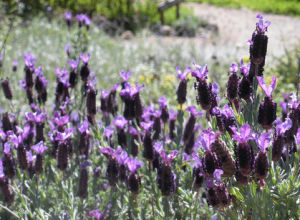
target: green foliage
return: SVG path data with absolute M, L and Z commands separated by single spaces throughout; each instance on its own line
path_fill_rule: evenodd
M 278 14 L 285 14 L 297 16 L 300 16 L 300 2 L 297 0 L 261 0 L 257 1 L 249 0 L 186 0 L 192 2 L 207 3 L 222 7 L 231 7 L 236 8 L 245 7 L 253 10 L 257 10 Z

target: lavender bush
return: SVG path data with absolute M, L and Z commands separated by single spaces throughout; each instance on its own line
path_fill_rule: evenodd
M 130 71 L 121 71 L 119 80 L 107 90 L 97 87 L 98 82 L 108 79 L 97 78 L 90 61 L 94 58 L 87 52 L 88 32 L 92 21 L 86 15 L 77 15 L 78 27 L 70 22 L 72 16 L 66 13 L 66 23 L 75 34 L 72 43 L 65 49 L 69 68 L 60 66 L 52 70 L 57 80 L 47 80 L 42 68 L 35 64 L 40 59 L 27 52 L 24 57 L 24 77 L 20 84 L 23 91 L 22 100 L 17 100 L 9 77 L 1 80 L 2 91 L 7 103 L 1 114 L 0 139 L 1 143 L 0 178 L 1 195 L 0 214 L 3 219 L 207 219 L 215 218 L 223 219 L 298 219 L 300 215 L 299 202 L 300 189 L 299 168 L 300 122 L 300 102 L 296 94 L 288 94 L 281 104 L 282 114 L 272 96 L 276 83 L 276 77 L 272 78 L 270 86 L 265 81 L 263 72 L 266 60 L 269 21 L 265 21 L 260 14 L 250 42 L 250 62 L 232 63 L 224 95 L 220 93 L 222 87 L 209 81 L 209 66 L 194 64 L 183 71 L 174 68 L 174 76 L 178 76 L 178 87 L 171 91 L 174 97 L 161 96 L 157 102 L 151 103 L 144 91 L 148 86 L 135 81 Z M 169 102 L 170 98 L 178 102 Z

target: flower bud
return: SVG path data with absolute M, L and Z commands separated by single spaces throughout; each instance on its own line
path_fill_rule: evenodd
M 8 182 L 8 179 L 5 177 L 1 177 L 0 180 L 0 185 L 1 191 L 5 201 L 6 202 L 9 204 L 11 204 L 14 200 L 14 195 L 13 191 Z
M 115 185 L 117 182 L 118 181 L 119 167 L 118 163 L 116 159 L 109 159 L 107 167 L 106 175 L 108 179 L 109 183 L 111 186 L 115 186 Z
M 259 152 L 256 158 L 255 157 L 254 168 L 256 177 L 262 180 L 266 178 L 268 173 L 269 167 L 268 159 L 266 151 L 259 151 Z
M 270 97 L 266 96 L 261 104 L 260 103 L 258 114 L 258 123 L 261 124 L 262 127 L 267 130 L 272 128 L 272 123 L 275 121 L 276 117 L 276 108 L 277 106 Z
M 235 150 L 235 152 L 237 160 L 237 167 L 242 176 L 247 176 L 245 177 L 249 176 L 252 170 L 253 164 L 253 151 L 251 146 L 246 143 L 239 143 L 239 144 Z
M 11 100 L 13 96 L 12 91 L 8 78 L 5 79 L 4 78 L 1 82 L 1 85 L 3 90 L 4 96 L 7 98 L 5 99 Z
M 139 192 L 140 188 L 140 184 L 139 179 L 136 173 L 131 173 L 128 179 L 128 185 L 129 189 L 133 194 L 137 195 Z
M 66 143 L 62 142 L 63 143 L 59 143 L 58 147 L 57 158 L 57 162 L 58 168 L 62 171 L 63 171 L 67 168 L 68 164 L 68 148 Z
M 80 172 L 78 184 L 78 196 L 82 199 L 86 198 L 88 194 L 88 172 L 86 168 L 87 167 L 82 167 Z

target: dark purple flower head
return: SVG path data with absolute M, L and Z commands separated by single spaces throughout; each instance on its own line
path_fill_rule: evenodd
M 240 71 L 242 74 L 242 75 L 246 77 L 248 75 L 250 68 L 251 63 L 249 62 L 246 64 L 245 65 L 243 60 L 242 58 L 240 62 L 241 64 Z
M 42 155 L 44 151 L 46 151 L 48 148 L 44 145 L 43 141 L 41 141 L 37 144 L 32 146 L 31 149 L 35 151 L 37 153 L 35 154 L 39 154 Z
M 110 147 L 105 147 L 107 148 L 100 148 L 100 152 L 107 156 L 114 158 L 117 158 L 123 151 L 121 147 L 119 147 L 116 149 L 114 149 Z
M 26 120 L 29 122 L 34 122 L 35 121 L 35 117 L 33 113 L 31 112 L 26 112 L 24 115 Z
M 64 15 L 66 20 L 71 20 L 72 18 L 72 13 L 67 11 L 64 13 Z
M 33 67 L 36 59 L 34 58 L 32 54 L 28 53 L 27 52 L 24 56 L 24 61 L 26 66 L 29 67 Z
M 70 65 L 72 71 L 76 70 L 78 66 L 79 62 L 79 60 L 68 60 L 68 64 Z
M 165 107 L 166 105 L 167 107 L 167 98 L 165 97 L 160 97 L 158 100 L 159 103 L 161 108 Z
M 141 122 L 141 126 L 144 130 L 149 132 L 149 130 L 150 132 L 153 126 L 154 121 L 153 123 L 153 121 L 150 121 L 146 122 Z
M 230 71 L 233 73 L 237 73 L 238 69 L 238 64 L 236 62 L 232 62 L 231 66 L 230 67 Z
M 122 116 L 119 116 L 115 117 L 115 118 L 113 122 L 114 125 L 120 129 L 124 129 L 124 128 L 128 121 Z
M 84 120 L 81 125 L 78 125 L 78 129 L 81 134 L 85 133 L 89 133 L 88 129 L 89 129 L 88 121 L 86 120 Z
M 192 154 L 192 156 L 194 163 L 192 163 L 193 168 L 194 167 L 198 167 L 199 168 L 203 167 L 202 161 L 194 151 Z
M 177 75 L 177 76 L 181 81 L 186 79 L 187 75 L 191 72 L 191 68 L 189 67 L 187 67 L 184 71 L 183 73 L 177 65 L 177 68 L 176 69 L 178 74 Z
M 111 137 L 114 132 L 114 128 L 111 124 L 111 126 L 105 127 L 104 132 L 104 136 L 107 138 Z
M 285 118 L 287 119 L 283 122 L 282 122 L 279 120 L 275 121 L 277 122 L 276 125 L 276 130 L 278 135 L 284 135 L 284 133 L 290 129 L 292 127 L 293 123 L 291 119 L 289 118 Z
M 272 77 L 272 80 L 269 86 L 268 87 L 264 81 L 263 77 L 259 76 L 257 76 L 258 83 L 263 91 L 266 95 L 267 97 L 271 97 L 272 94 L 274 90 L 276 85 L 276 81 L 277 77 L 275 76 Z
M 269 145 L 271 140 L 270 138 L 270 134 L 268 133 L 262 133 L 260 137 L 256 137 L 256 139 L 255 140 L 259 149 L 264 152 Z
M 129 79 L 131 75 L 131 71 L 126 71 L 128 72 L 122 71 L 120 72 L 120 76 L 121 76 L 123 80 L 127 82 Z
M 203 68 L 200 66 L 194 63 L 193 64 L 196 69 L 197 70 L 193 70 L 192 72 L 192 76 L 197 78 L 198 79 L 203 79 L 207 78 L 207 75 L 209 71 L 208 70 L 207 65 L 203 66 Z
M 54 117 L 53 122 L 58 126 L 62 126 L 66 125 L 69 121 L 69 115 L 66 115 L 62 116 L 58 115 L 57 117 Z
M 256 29 L 258 33 L 262 33 L 262 34 L 266 32 L 268 27 L 271 23 L 271 22 L 267 20 L 265 21 L 263 20 L 263 16 L 260 14 L 259 14 L 255 17 L 259 19 L 259 22 L 256 23 Z
M 232 136 L 234 140 L 238 141 L 240 143 L 246 143 L 250 140 L 254 139 L 253 132 L 252 134 L 251 129 L 249 124 L 244 124 L 244 125 L 240 127 L 240 132 L 238 132 L 236 127 L 232 126 L 230 127 L 232 130 L 234 134 L 233 136 Z
M 234 117 L 234 114 L 232 110 L 229 106 L 230 105 L 225 104 L 227 105 L 224 105 L 221 111 L 221 115 L 222 114 L 227 118 Z
M 188 111 L 192 114 L 190 115 L 197 116 L 195 115 L 203 116 L 204 114 L 203 113 L 199 111 L 198 113 L 197 110 L 195 106 L 189 106 L 184 110 L 187 111 Z
M 213 174 L 214 177 L 217 183 L 221 183 L 221 175 L 225 174 L 224 173 L 224 171 L 220 169 L 215 169 L 215 170 Z
M 37 77 L 39 77 L 44 87 L 47 86 L 48 83 L 44 76 L 44 74 L 42 72 L 42 67 L 41 66 L 38 68 L 34 68 L 34 71 Z
M 214 188 L 215 184 L 214 183 L 213 178 L 206 178 L 205 180 L 207 188 L 209 189 Z
M 127 163 L 128 168 L 131 173 L 135 173 L 137 169 L 139 169 L 142 165 L 143 167 L 143 162 L 138 160 L 138 158 L 128 158 Z
M 175 120 L 178 114 L 178 112 L 176 112 L 172 109 L 171 108 L 169 114 L 170 112 L 169 117 L 170 120 Z
M 86 55 L 82 53 L 81 55 L 80 53 L 80 58 L 84 64 L 87 64 L 89 60 L 91 55 L 90 54 L 89 52 L 87 55 Z
M 199 136 L 199 139 L 203 147 L 206 151 L 210 151 L 211 144 L 215 141 L 216 137 L 216 135 L 212 130 L 208 129 L 209 130 L 203 130 L 202 135 Z

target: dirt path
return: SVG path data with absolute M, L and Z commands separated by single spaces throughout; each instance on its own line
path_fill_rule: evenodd
M 252 11 L 244 8 L 240 9 L 220 8 L 208 4 L 188 3 L 184 3 L 185 6 L 193 9 L 195 15 L 202 19 L 204 19 L 210 23 L 218 26 L 219 34 L 216 36 L 212 35 L 208 32 L 201 32 L 200 36 L 193 38 L 161 37 L 152 36 L 149 40 L 156 40 L 163 44 L 177 44 L 189 46 L 193 46 L 200 49 L 205 55 L 205 59 L 208 59 L 212 56 L 216 56 L 220 59 L 226 60 L 233 57 L 237 58 L 248 54 L 248 45 L 247 40 L 251 38 L 252 32 L 254 31 L 257 20 L 256 15 L 260 12 L 256 11 Z M 266 19 L 271 21 L 271 24 L 268 30 L 269 41 L 268 48 L 268 56 L 271 61 L 274 56 L 277 57 L 284 54 L 284 48 L 290 48 L 300 41 L 300 18 L 291 17 L 291 16 L 278 15 L 262 13 Z

